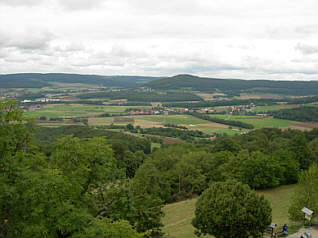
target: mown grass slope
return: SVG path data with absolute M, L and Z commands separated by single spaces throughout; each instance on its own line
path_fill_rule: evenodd
M 163 220 L 164 226 L 163 230 L 166 234 L 166 238 L 195 238 L 194 231 L 191 222 L 194 216 L 195 205 L 197 198 L 183 201 L 177 203 L 169 204 L 164 207 L 165 216 Z M 288 213 L 288 209 L 292 196 L 297 185 L 287 185 L 285 186 L 281 186 L 277 188 L 260 191 L 257 193 L 264 195 L 266 199 L 270 201 L 272 208 L 272 221 L 278 224 L 278 227 L 282 226 L 285 223 L 289 224 Z M 211 237 L 210 235 L 205 237 Z

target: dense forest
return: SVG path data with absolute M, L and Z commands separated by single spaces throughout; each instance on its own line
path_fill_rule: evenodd
M 247 134 L 230 137 L 221 137 L 208 144 L 182 143 L 166 145 L 151 152 L 149 139 L 136 137 L 125 133 L 108 131 L 102 128 L 93 128 L 86 126 L 78 127 L 74 126 L 55 128 L 34 127 L 23 115 L 14 102 L 0 102 L 0 219 L 5 222 L 0 228 L 1 237 L 38 237 L 59 238 L 74 237 L 78 238 L 113 237 L 122 237 L 135 238 L 139 237 L 158 238 L 163 236 L 161 219 L 163 215 L 161 209 L 164 203 L 172 202 L 199 195 L 213 182 L 236 180 L 255 189 L 264 189 L 297 182 L 300 172 L 309 168 L 313 163 L 318 162 L 318 129 L 306 132 L 295 130 L 283 130 L 272 128 L 266 128 L 252 131 Z
M 287 99 L 287 104 L 306 104 L 316 102 L 318 102 L 318 96 L 310 96 L 312 97 L 308 97 L 294 98 L 294 99 L 292 98 L 288 100 Z
M 69 83 L 78 83 L 85 84 L 100 85 L 110 87 L 136 87 L 140 86 L 149 81 L 159 79 L 155 77 L 133 76 L 111 76 L 89 75 L 73 74 L 51 73 L 47 74 L 33 73 L 23 73 L 19 74 L 14 74 L 0 75 L 0 88 L 36 88 L 48 86 L 50 82 Z
M 189 102 L 164 103 L 163 105 L 169 107 L 182 107 L 191 108 L 196 109 L 194 108 L 211 107 L 225 106 L 242 105 L 249 105 L 253 104 L 257 106 L 281 105 L 282 101 L 283 102 L 290 105 L 291 104 L 297 105 L 300 104 L 306 104 L 316 102 L 318 102 L 318 96 L 308 96 L 310 97 L 292 98 L 281 98 L 277 99 L 273 98 L 258 98 L 260 99 L 255 98 L 249 99 L 231 99 L 223 100 L 211 101 Z
M 164 93 L 152 92 L 136 90 L 122 90 L 118 91 L 109 91 L 94 93 L 90 93 L 78 95 L 80 99 L 103 98 L 112 99 L 110 100 L 126 99 L 130 102 L 165 102 L 188 101 L 200 101 L 203 99 L 202 98 L 192 93 L 180 92 L 168 92 Z
M 262 98 L 264 99 L 236 99 L 226 100 L 210 101 L 190 102 L 164 103 L 163 105 L 167 107 L 180 107 L 193 108 L 212 107 L 222 106 L 243 105 L 247 105 L 254 104 L 258 106 L 269 105 L 274 105 L 283 100 L 281 99 L 266 99 Z
M 70 135 L 64 136 L 54 141 L 50 153 L 43 153 L 40 147 L 36 147 L 33 142 L 33 126 L 27 122 L 22 113 L 13 102 L 0 102 L 0 190 L 0 220 L 7 221 L 0 226 L 0 237 L 50 237 L 58 238 L 75 237 L 79 238 L 114 237 L 126 237 L 130 238 L 145 237 L 161 237 L 162 233 L 160 229 L 162 225 L 160 220 L 163 215 L 161 211 L 162 203 L 158 196 L 147 191 L 139 179 L 127 179 L 134 176 L 134 169 L 146 159 L 146 155 L 141 151 L 135 151 L 135 158 L 130 151 L 125 151 L 125 145 L 121 146 L 127 138 L 120 139 L 120 143 L 110 145 L 107 139 L 103 137 L 89 138 L 82 133 L 83 139 Z M 100 132 L 91 131 L 91 135 L 93 134 L 101 136 Z M 114 154 L 118 145 L 118 154 Z M 125 162 L 130 161 L 129 165 Z
M 143 179 L 145 183 L 149 186 L 155 181 L 155 186 L 151 188 L 158 193 L 162 200 L 169 202 L 175 201 L 197 195 L 204 191 L 211 182 L 220 181 L 224 181 L 228 179 L 235 179 L 244 183 L 255 189 L 261 189 L 275 187 L 284 184 L 288 184 L 297 182 L 300 170 L 307 169 L 314 161 L 318 162 L 318 130 L 304 133 L 299 131 L 292 130 L 282 131 L 278 129 L 267 128 L 253 131 L 247 134 L 234 137 L 226 137 L 218 140 L 212 145 L 177 144 L 158 150 L 151 154 L 151 160 L 146 160 L 136 172 L 136 178 Z
M 275 118 L 290 120 L 304 122 L 318 122 L 318 108 L 317 106 L 315 107 L 303 106 L 301 107 L 289 109 L 283 109 L 269 112 L 269 114 L 270 114 Z
M 45 87 L 50 85 L 51 84 L 42 81 L 33 79 L 32 77 L 27 79 L 18 77 L 12 77 L 8 75 L 0 75 L 0 88 L 40 88 Z
M 160 79 L 146 83 L 145 86 L 150 88 L 164 90 L 180 89 L 185 88 L 197 91 L 206 92 L 224 92 L 230 96 L 239 95 L 244 92 L 255 93 L 270 93 L 288 95 L 295 95 L 299 96 L 306 95 L 315 95 L 318 90 L 318 82 L 316 81 L 305 82 L 297 81 L 281 81 L 259 80 L 250 80 L 228 79 L 210 78 L 200 77 L 189 75 L 178 75 L 176 76 Z

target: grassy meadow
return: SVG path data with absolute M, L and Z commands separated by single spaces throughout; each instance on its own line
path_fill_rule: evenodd
M 284 109 L 288 109 L 298 107 L 299 105 L 283 104 L 279 105 L 263 106 L 257 106 L 252 110 L 257 113 L 261 113 L 271 111 L 279 110 Z
M 251 124 L 257 129 L 267 127 L 288 127 L 292 125 L 293 125 L 294 122 L 290 121 L 287 120 L 277 119 L 270 117 L 263 118 L 255 116 L 248 116 L 242 115 L 244 116 L 238 115 L 211 115 L 211 117 L 224 119 L 228 120 L 232 120 L 244 122 L 250 124 Z
M 105 113 L 109 113 L 114 115 L 125 112 L 129 108 L 148 109 L 152 107 L 142 106 L 143 107 L 137 106 L 111 106 L 103 105 L 99 106 L 93 105 L 69 104 L 50 104 L 52 105 L 43 106 L 39 109 L 31 112 L 25 112 L 25 115 L 28 117 L 38 118 L 42 116 L 45 116 L 49 118 L 54 117 L 94 117 L 101 114 Z
M 194 117 L 190 115 L 169 115 L 167 116 L 146 116 L 139 119 L 141 119 L 146 120 L 163 123 L 177 124 L 188 125 L 193 125 L 206 123 L 206 121 Z
M 165 216 L 163 219 L 164 226 L 163 230 L 166 234 L 166 238 L 195 238 L 194 231 L 191 222 L 194 216 L 195 205 L 197 198 L 192 199 L 183 201 L 166 205 L 163 210 L 165 212 Z M 264 197 L 270 201 L 272 208 L 272 221 L 278 224 L 278 230 L 285 222 L 290 226 L 290 222 L 288 218 L 288 209 L 292 196 L 297 185 L 285 185 L 277 188 L 258 191 L 259 194 L 264 195 Z M 205 237 L 211 237 L 210 235 Z

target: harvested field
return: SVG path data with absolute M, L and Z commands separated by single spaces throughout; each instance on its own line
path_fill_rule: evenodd
M 311 123 L 299 122 L 295 122 L 294 124 L 286 128 L 286 129 L 290 128 L 291 129 L 295 129 L 303 131 L 310 130 L 316 128 L 318 128 L 318 123 Z
M 149 137 L 154 137 L 162 139 L 163 143 L 165 144 L 169 144 L 183 142 L 181 139 L 175 138 L 166 137 L 154 135 L 146 135 L 144 136 L 151 138 Z
M 108 125 L 112 123 L 113 123 L 113 118 L 109 117 L 107 118 L 88 118 L 88 124 L 91 125 Z
M 183 142 L 182 140 L 175 138 L 161 137 L 161 139 L 162 139 L 164 144 L 169 144 Z
M 114 122 L 134 122 L 134 118 L 128 117 L 115 117 L 114 120 Z
M 135 117 L 135 121 L 134 126 L 140 126 L 142 128 L 151 128 L 153 127 L 162 128 L 165 127 L 161 124 L 163 123 L 151 121 L 146 120 L 138 119 L 138 117 Z
M 55 107 L 63 105 L 64 104 L 46 104 L 41 106 L 44 108 L 55 108 Z
M 205 120 L 199 119 L 194 117 L 190 115 L 173 115 L 165 116 L 159 115 L 155 116 L 151 115 L 152 116 L 144 116 L 140 119 L 156 122 L 157 122 L 165 124 L 165 123 L 178 124 L 193 124 L 193 125 L 197 124 L 201 124 L 206 122 Z
M 151 103 L 152 107 L 162 107 L 162 103 L 160 102 L 153 102 Z

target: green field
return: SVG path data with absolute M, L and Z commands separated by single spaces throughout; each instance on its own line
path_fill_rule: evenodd
M 194 216 L 195 205 L 197 198 L 188 200 L 166 205 L 163 210 L 165 212 L 165 216 L 163 219 L 164 226 L 163 230 L 166 234 L 166 238 L 194 238 L 196 237 L 193 233 L 194 230 L 191 224 L 191 220 L 192 220 Z M 290 226 L 290 222 L 288 218 L 288 209 L 292 195 L 297 185 L 287 185 L 276 188 L 262 191 L 258 191 L 258 193 L 264 195 L 266 199 L 270 201 L 273 211 L 272 212 L 273 222 L 277 223 L 279 227 L 286 223 Z
M 262 118 L 258 119 L 257 116 L 251 116 L 231 115 L 211 115 L 211 117 L 219 118 L 228 120 L 232 120 L 244 122 L 250 124 L 251 124 L 257 129 L 267 127 L 287 127 L 292 125 L 294 123 L 291 121 L 286 120 L 271 118 L 273 117 Z
M 220 128 L 209 126 L 210 127 L 199 125 L 197 125 L 193 127 L 189 127 L 189 126 L 186 128 L 193 130 L 198 130 L 204 132 L 204 133 L 212 135 L 216 133 L 219 134 L 224 134 L 224 133 L 228 135 L 234 135 L 239 134 L 245 130 L 240 131 L 240 130 L 235 128 L 233 129 L 224 128 Z
M 81 117 L 86 115 L 86 113 L 84 112 L 66 112 L 68 111 L 62 112 L 57 112 L 43 111 L 39 110 L 37 111 L 29 112 L 25 112 L 24 114 L 26 117 L 39 118 L 39 117 L 44 116 L 48 118 L 65 117 Z
M 34 93 L 38 93 L 42 91 L 42 88 L 28 88 L 27 91 L 30 92 Z
M 39 118 L 37 117 L 45 116 L 49 118 L 54 117 L 95 117 L 95 116 L 100 114 L 107 113 L 114 114 L 114 115 L 125 112 L 126 109 L 130 108 L 147 109 L 152 108 L 149 106 L 106 106 L 100 105 L 102 106 L 90 105 L 84 105 L 76 104 L 72 105 L 64 104 L 58 104 L 53 106 L 47 107 L 43 107 L 42 105 L 41 109 L 35 111 L 29 112 L 25 112 L 26 117 L 34 117 Z
M 318 102 L 314 102 L 314 103 L 305 104 L 305 106 L 314 106 L 318 107 Z
M 297 107 L 299 105 L 293 105 L 281 104 L 283 105 L 279 105 L 263 106 L 257 106 L 252 110 L 257 113 L 261 113 L 265 112 L 278 110 L 282 109 L 293 108 Z
M 163 116 L 159 115 L 161 116 L 151 116 L 139 117 L 140 119 L 145 120 L 156 122 L 166 123 L 175 124 L 181 124 L 188 125 L 193 124 L 191 125 L 202 124 L 207 123 L 207 121 L 196 118 L 190 115 L 175 115 Z
M 105 112 L 110 112 L 108 113 L 117 112 L 117 113 L 126 112 L 124 111 L 129 108 L 148 109 L 152 107 L 148 106 L 107 106 L 85 105 L 81 105 L 79 104 L 77 105 L 60 104 L 53 107 L 41 109 L 43 110 L 47 110 L 64 111 L 86 111 Z

